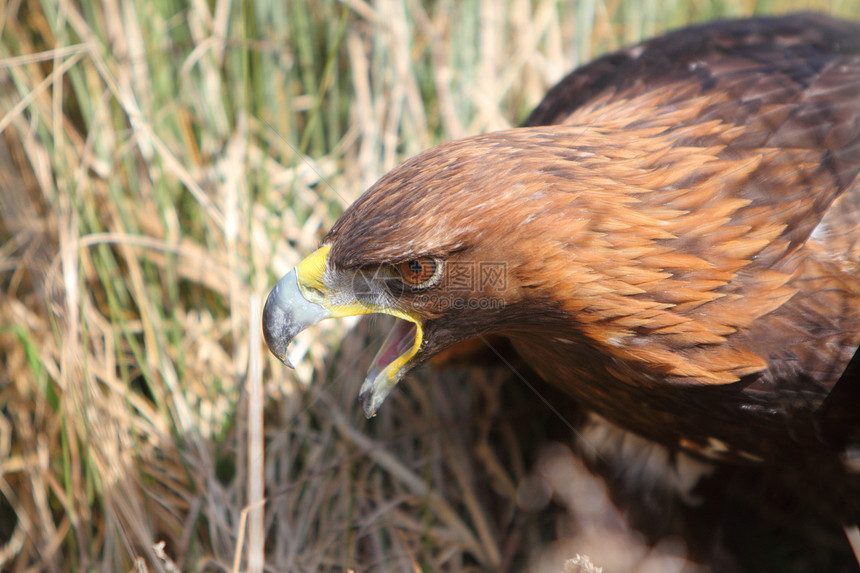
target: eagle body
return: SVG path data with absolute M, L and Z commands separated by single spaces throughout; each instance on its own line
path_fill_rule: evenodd
M 504 293 L 471 290 L 455 294 L 472 298 L 503 295 L 505 306 L 466 313 L 447 313 L 417 298 L 413 304 L 429 317 L 425 324 L 426 355 L 480 334 L 509 336 L 521 356 L 540 374 L 616 424 L 670 446 L 746 459 L 794 455 L 793 443 L 843 442 L 847 436 L 816 417 L 860 343 L 860 26 L 816 16 L 800 16 L 713 24 L 679 32 L 604 58 L 572 73 L 550 92 L 522 128 L 451 142 L 420 154 L 382 178 L 345 213 L 323 242 L 332 245 L 329 262 L 335 268 L 350 268 L 434 255 L 451 268 L 499 262 L 507 273 Z
M 813 14 L 717 22 L 675 32 L 599 59 L 575 71 L 550 90 L 522 127 L 450 142 L 425 151 L 385 175 L 344 212 L 316 252 L 279 283 L 267 302 L 263 329 L 270 347 L 283 360 L 292 335 L 322 317 L 385 311 L 401 319 L 373 363 L 360 396 L 366 414 L 373 415 L 396 382 L 410 369 L 460 342 L 491 336 L 507 338 L 534 372 L 613 424 L 677 451 L 735 463 L 770 463 L 844 477 L 856 494 L 860 457 L 860 226 L 860 25 Z M 850 519 L 860 517 L 860 496 L 834 492 Z

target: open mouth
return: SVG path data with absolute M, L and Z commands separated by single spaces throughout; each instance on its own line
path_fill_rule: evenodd
M 418 352 L 421 342 L 421 329 L 417 323 L 397 318 L 395 324 L 375 356 L 359 393 L 359 400 L 367 417 L 373 417 L 390 391 L 402 375 L 401 371 L 407 362 Z
M 262 313 L 262 327 L 266 343 L 275 356 L 290 367 L 286 349 L 298 333 L 324 319 L 380 313 L 391 315 L 397 319 L 391 331 L 375 356 L 359 393 L 359 400 L 367 418 L 374 415 L 392 389 L 409 369 L 409 363 L 419 351 L 423 342 L 423 320 L 420 315 L 395 306 L 383 306 L 358 300 L 333 302 L 330 298 L 325 279 L 327 260 L 330 246 L 325 245 L 307 257 L 295 268 L 280 279 L 270 292 Z
M 386 339 L 374 358 L 369 375 L 381 373 L 387 367 L 413 347 L 415 342 L 415 336 L 417 329 L 414 323 L 401 319 L 396 319 L 396 323 L 386 338 Z

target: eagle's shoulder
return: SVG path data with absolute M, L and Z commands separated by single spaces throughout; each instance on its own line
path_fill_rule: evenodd
M 572 72 L 551 89 L 522 125 L 526 127 L 561 123 L 577 109 L 609 92 L 620 93 L 632 90 L 647 90 L 680 82 L 695 82 L 706 88 L 716 88 L 718 83 L 749 90 L 757 84 L 741 77 L 755 74 L 772 82 L 773 76 L 785 76 L 795 94 L 803 92 L 814 82 L 822 67 L 836 59 L 858 66 L 857 59 L 850 57 L 860 55 L 860 23 L 849 22 L 814 13 L 800 13 L 789 16 L 720 21 L 685 28 L 602 57 Z

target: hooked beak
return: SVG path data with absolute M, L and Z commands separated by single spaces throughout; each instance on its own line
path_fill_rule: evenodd
M 287 347 L 298 333 L 332 315 L 324 306 L 311 301 L 304 297 L 299 287 L 297 270 L 293 269 L 281 279 L 272 289 L 266 301 L 263 312 L 263 332 L 266 343 L 271 352 L 288 367 L 294 368 L 287 355 Z
M 423 337 L 422 320 L 418 316 L 399 308 L 380 306 L 359 300 L 353 292 L 344 292 L 351 289 L 331 286 L 335 284 L 353 284 L 352 280 L 335 280 L 326 274 L 327 262 L 330 246 L 324 246 L 306 258 L 295 268 L 278 281 L 268 296 L 264 307 L 262 324 L 265 341 L 271 352 L 288 367 L 292 367 L 287 355 L 287 348 L 298 333 L 324 319 L 375 313 L 390 314 L 399 319 L 374 358 L 359 393 L 359 400 L 367 418 L 374 416 L 392 389 L 411 367 L 406 365 L 420 349 Z

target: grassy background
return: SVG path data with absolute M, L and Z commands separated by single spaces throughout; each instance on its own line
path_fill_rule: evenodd
M 590 514 L 573 500 L 600 498 L 599 485 L 580 475 L 578 493 L 552 477 L 560 462 L 576 466 L 561 444 L 539 452 L 498 396 L 509 375 L 493 369 L 425 368 L 406 381 L 372 422 L 361 417 L 355 391 L 387 325 L 369 321 L 328 322 L 301 336 L 292 351 L 297 371 L 288 371 L 264 351 L 259 337 L 259 302 L 273 282 L 313 249 L 344 207 L 397 162 L 437 142 L 515 125 L 563 73 L 601 53 L 687 23 L 723 17 L 810 9 L 860 18 L 860 1 L 724 0 L 511 0 L 422 0 L 330 1 L 12 0 L 0 4 L 0 282 L 0 567 L 3 571 L 248 570 L 298 571 L 450 571 L 522 568 L 560 572 L 563 559 L 587 551 L 600 564 L 661 570 L 683 560 L 683 547 L 649 550 L 630 531 L 583 535 Z M 627 549 L 624 558 L 601 552 L 598 540 Z M 540 512 L 551 493 L 566 511 Z

